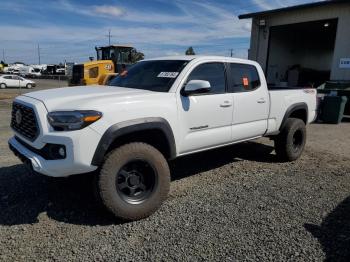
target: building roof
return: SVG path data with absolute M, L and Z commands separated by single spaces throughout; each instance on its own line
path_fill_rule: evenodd
M 300 5 L 292 6 L 276 9 L 258 12 L 250 13 L 239 15 L 239 19 L 244 19 L 256 17 L 269 15 L 277 13 L 290 11 L 306 9 L 306 8 L 310 8 L 322 6 L 332 5 L 342 3 L 349 3 L 350 1 L 348 0 L 325 0 L 327 1 L 323 1 L 310 3 Z

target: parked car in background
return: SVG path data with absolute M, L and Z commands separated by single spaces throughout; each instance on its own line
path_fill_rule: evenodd
M 36 86 L 36 84 L 34 81 L 26 79 L 20 76 L 14 75 L 4 75 L 0 76 L 0 88 L 3 89 L 9 87 L 17 87 L 26 88 L 30 89 Z
M 9 70 L 8 68 L 6 72 L 9 74 L 19 74 L 19 70 L 17 69 L 9 68 Z
M 56 74 L 61 75 L 65 75 L 66 71 L 65 68 L 59 68 L 57 69 L 56 70 Z

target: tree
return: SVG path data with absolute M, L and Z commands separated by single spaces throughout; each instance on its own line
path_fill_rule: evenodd
M 193 47 L 192 46 L 188 48 L 185 53 L 187 55 L 195 55 L 195 53 Z
M 132 63 L 136 63 L 136 62 L 144 59 L 144 54 L 141 52 L 139 52 L 135 49 L 134 48 L 131 52 L 131 61 Z

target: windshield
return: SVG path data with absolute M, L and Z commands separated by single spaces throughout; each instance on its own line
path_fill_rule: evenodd
M 160 92 L 168 92 L 177 77 L 185 66 L 187 65 L 188 61 L 174 60 L 154 60 L 152 61 L 143 61 L 139 62 L 128 69 L 122 70 L 118 76 L 113 79 L 110 83 L 111 86 L 116 86 L 130 88 L 141 89 Z

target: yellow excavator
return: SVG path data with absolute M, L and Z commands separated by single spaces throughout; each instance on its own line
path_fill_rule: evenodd
M 133 62 L 133 56 L 136 52 L 136 49 L 134 47 L 127 45 L 108 45 L 110 46 L 96 47 L 95 48 L 97 55 L 97 60 L 93 60 L 82 64 L 77 64 L 73 65 L 69 82 L 69 86 L 82 85 L 97 85 L 95 84 L 103 85 L 120 72 L 122 65 L 125 65 L 127 69 Z

